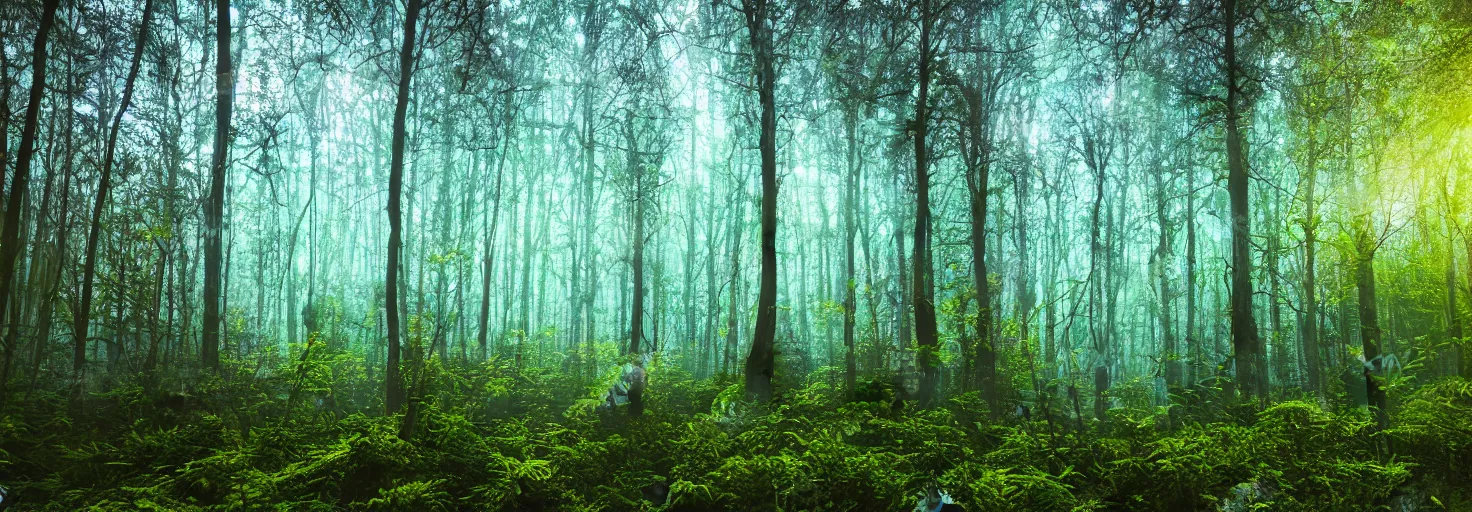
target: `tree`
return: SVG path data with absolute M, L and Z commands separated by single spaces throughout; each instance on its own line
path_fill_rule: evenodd
M 1222 32 L 1224 40 L 1221 57 L 1225 76 L 1224 123 L 1228 176 L 1227 183 L 1232 231 L 1231 268 L 1231 333 L 1238 384 L 1244 399 L 1266 400 L 1266 376 L 1263 371 L 1262 345 L 1253 312 L 1253 296 L 1249 191 L 1249 179 L 1241 126 L 1242 110 L 1242 85 L 1239 78 L 1242 73 L 1237 54 L 1238 10 L 1237 0 L 1222 0 Z
M 131 103 L 136 79 L 139 71 L 153 13 L 151 0 L 145 0 L 135 49 L 122 94 L 121 103 L 111 122 L 103 157 L 101 174 L 91 218 L 84 263 L 79 307 L 73 312 L 74 334 L 77 346 L 84 345 L 87 341 L 99 236 L 102 229 L 102 216 L 110 186 L 117 141 L 123 118 Z M 80 372 L 83 360 L 76 360 L 74 371 Z
M 231 139 L 231 113 L 233 105 L 235 84 L 230 50 L 231 36 L 231 8 L 228 0 L 216 0 L 216 73 L 215 88 L 216 110 L 209 193 L 204 209 L 204 273 L 201 359 L 204 367 L 218 371 L 222 319 L 221 315 L 223 263 L 223 222 L 229 147 Z
M 914 144 L 916 202 L 913 236 L 912 277 L 912 294 L 915 312 L 917 356 L 921 377 L 918 399 L 923 406 L 933 405 L 937 397 L 938 372 L 936 366 L 936 351 L 938 347 L 938 329 L 935 308 L 931 235 L 930 174 L 928 159 L 930 149 L 926 141 L 930 117 L 929 108 L 929 92 L 936 50 L 931 37 L 939 14 L 932 6 L 931 0 L 921 0 L 918 17 L 919 29 L 917 69 L 918 91 L 915 101 L 914 117 L 910 121 L 909 131 Z
M 772 11 L 770 0 L 742 0 L 739 10 L 744 17 L 756 80 L 760 112 L 759 147 L 762 190 L 761 205 L 761 257 L 757 316 L 752 345 L 745 364 L 745 389 L 748 396 L 763 401 L 771 400 L 773 388 L 772 380 L 775 372 L 776 294 L 778 264 L 776 251 L 777 221 L 776 119 L 774 90 L 777 77 L 774 62 L 772 22 L 777 13 Z
M 964 382 L 980 389 L 995 419 L 1002 412 L 996 372 L 997 350 L 993 336 L 993 297 L 987 265 L 987 223 L 991 190 L 991 171 L 998 152 L 999 140 L 997 122 L 1001 115 L 1003 89 L 1022 73 L 1029 44 L 1025 34 L 1031 27 L 1021 21 L 1029 18 L 1025 8 L 1017 9 L 1010 5 L 982 3 L 962 13 L 960 47 L 948 64 L 956 69 L 942 69 L 943 82 L 956 92 L 958 107 L 955 143 L 964 167 L 969 216 L 972 282 L 978 309 L 974 339 L 963 340 Z M 1018 237 L 1019 249 L 1026 247 L 1024 238 Z M 1025 279 L 1025 272 L 1019 272 L 1019 279 Z M 1019 293 L 1030 293 L 1019 286 Z M 1021 315 L 1031 314 L 1020 310 Z
M 20 318 L 8 306 L 14 282 L 16 262 L 21 250 L 21 217 L 23 200 L 27 191 L 30 168 L 35 152 L 40 111 L 46 87 L 47 45 L 60 0 L 45 0 L 32 51 L 32 75 L 16 164 L 11 180 L 8 199 L 5 205 L 4 226 L 0 233 L 0 318 L 8 314 L 10 323 L 20 322 Z M 16 340 L 8 336 L 5 345 L 6 361 L 10 360 L 15 350 Z M 0 389 L 4 389 L 4 383 L 0 381 Z
M 399 55 L 399 70 L 391 142 L 391 159 L 388 182 L 388 200 L 387 209 L 389 224 L 385 286 L 386 327 L 388 338 L 386 381 L 386 411 L 390 414 L 399 412 L 407 397 L 400 366 L 401 362 L 399 294 L 400 261 L 403 243 L 401 200 L 405 154 L 406 119 L 414 63 L 417 21 L 420 9 L 420 0 L 407 0 L 404 17 L 402 46 Z
M 493 205 L 484 227 L 484 250 L 482 262 L 482 294 L 477 332 L 478 358 L 484 361 L 488 356 L 487 345 L 491 300 L 491 286 L 496 248 L 496 233 L 500 217 L 505 164 L 514 124 L 513 105 L 514 94 L 507 92 L 504 97 L 504 107 L 502 121 L 504 129 L 500 141 L 500 149 L 495 168 L 494 186 L 487 190 L 491 195 L 488 199 Z

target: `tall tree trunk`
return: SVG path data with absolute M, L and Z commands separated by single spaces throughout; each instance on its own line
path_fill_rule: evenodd
M 1171 226 L 1166 213 L 1168 208 L 1167 193 L 1163 175 L 1165 171 L 1157 162 L 1154 174 L 1155 187 L 1156 217 L 1159 231 L 1157 247 L 1154 255 L 1156 277 L 1158 281 L 1159 307 L 1158 319 L 1163 343 L 1161 359 L 1164 371 L 1167 388 L 1180 388 L 1181 382 L 1178 349 L 1172 323 L 1172 312 L 1173 291 L 1170 286 L 1169 273 L 1169 262 L 1172 247 Z
M 1104 285 L 1101 284 L 1100 253 L 1106 250 L 1101 238 L 1102 210 L 1106 175 L 1104 166 L 1090 153 L 1089 158 L 1095 174 L 1095 195 L 1091 210 L 1091 216 L 1088 285 L 1088 323 L 1089 337 L 1098 361 L 1094 369 L 1094 380 L 1095 386 L 1094 409 L 1095 418 L 1101 421 L 1105 420 L 1106 406 L 1105 398 L 1109 387 L 1108 358 L 1109 347 L 1107 336 L 1100 330 L 1099 323 L 1102 306 Z
M 1456 259 L 1454 249 L 1454 240 L 1449 237 L 1448 244 L 1446 274 L 1447 320 L 1448 324 L 1447 333 L 1448 338 L 1459 341 L 1463 336 L 1463 327 L 1457 299 Z M 1447 374 L 1454 376 L 1459 375 L 1460 369 L 1463 363 L 1463 353 L 1462 344 L 1458 344 L 1451 349 L 1450 360 L 1443 368 L 1451 370 Z
M 481 297 L 477 335 L 477 341 L 480 360 L 484 361 L 488 356 L 487 344 L 491 297 L 491 284 L 495 252 L 495 241 L 502 200 L 502 189 L 506 156 L 510 147 L 509 141 L 514 120 L 512 107 L 513 97 L 512 93 L 507 93 L 503 117 L 503 134 L 500 142 L 501 150 L 496 166 L 496 175 L 493 189 L 492 208 L 489 219 L 484 227 L 485 232 Z
M 1238 64 L 1235 42 L 1236 22 L 1236 0 L 1223 0 L 1225 45 L 1223 54 L 1226 74 L 1226 107 L 1225 123 L 1228 170 L 1228 185 L 1232 239 L 1231 266 L 1231 333 L 1238 385 L 1244 400 L 1265 399 L 1265 390 L 1261 388 L 1261 345 L 1253 312 L 1251 269 L 1252 265 L 1250 228 L 1249 181 L 1242 142 L 1239 105 Z
M 22 246 L 21 233 L 23 199 L 27 191 L 31 161 L 34 157 L 41 103 L 44 96 L 46 82 L 47 46 L 59 0 L 46 0 L 43 4 L 42 13 L 33 48 L 32 63 L 32 76 L 16 167 L 12 177 L 8 199 L 5 204 L 4 225 L 0 235 L 0 312 L 7 311 L 16 272 L 16 263 Z M 4 348 L 7 365 L 13 355 L 15 339 L 7 337 Z M 22 321 L 13 313 L 8 320 L 13 324 Z M 0 146 L 0 154 L 7 150 Z
M 700 377 L 704 378 L 712 376 L 720 366 L 716 361 L 718 357 L 716 323 L 719 316 L 719 293 L 716 283 L 715 265 L 717 244 L 716 227 L 716 196 L 715 177 L 716 173 L 708 170 L 707 174 L 709 187 L 707 191 L 706 224 L 705 233 L 706 247 L 705 258 L 706 292 L 705 331 L 702 338 L 706 348 L 702 356 L 702 371 Z
M 967 119 L 958 136 L 959 146 L 967 168 L 966 181 L 969 203 L 970 244 L 972 255 L 972 276 L 978 309 L 976 331 L 963 356 L 968 374 L 962 382 L 976 384 L 989 407 L 989 413 L 995 420 L 1001 412 L 1000 396 L 996 376 L 997 350 L 992 336 L 993 330 L 992 294 L 986 257 L 987 251 L 987 234 L 986 225 L 989 212 L 992 132 L 991 128 L 992 110 L 998 85 L 995 75 L 997 71 L 978 64 L 977 68 L 985 69 L 980 87 L 960 86 L 965 103 Z M 921 257 L 917 253 L 916 259 L 917 265 Z M 928 205 L 928 198 L 922 200 Z
M 1032 325 L 1037 299 L 1037 294 L 1033 281 L 1033 255 L 1030 250 L 1026 206 L 1032 203 L 1031 161 L 1025 161 L 1022 167 L 1018 169 L 1014 179 L 1014 207 L 1015 213 L 1014 232 L 1018 266 L 1015 273 L 1016 291 L 1016 310 L 1014 317 L 1018 325 L 1018 337 L 1021 341 L 1032 375 L 1035 392 L 1038 386 L 1034 357 L 1036 346 L 1032 338 Z M 990 367 L 993 389 L 997 388 L 995 356 Z M 997 415 L 1000 411 L 1000 392 L 992 391 L 998 400 Z M 989 341 L 996 338 L 988 335 Z M 991 297 L 987 297 L 990 304 Z
M 777 262 L 776 247 L 777 216 L 776 121 L 774 94 L 776 75 L 774 64 L 772 27 L 769 26 L 768 0 L 743 0 L 743 10 L 757 73 L 757 86 L 761 112 L 759 144 L 762 191 L 761 234 L 761 264 L 756 322 L 752 346 L 746 361 L 745 374 L 745 391 L 748 396 L 763 401 L 771 399 L 775 359 Z
M 631 267 L 633 280 L 628 353 L 636 360 L 635 381 L 631 383 L 628 394 L 630 415 L 641 416 L 644 410 L 642 372 L 642 363 L 639 358 L 644 346 L 644 297 L 645 293 L 644 260 L 645 230 L 646 186 L 644 172 L 638 154 L 631 113 L 626 116 L 626 139 L 629 155 L 628 163 L 633 183 L 633 209 L 631 247 Z M 658 343 L 658 311 L 655 312 L 654 339 L 656 348 Z M 657 268 L 655 279 L 657 287 L 660 280 Z M 660 301 L 657 294 L 654 300 Z
M 0 201 L 4 198 L 3 189 L 4 181 L 3 179 L 10 156 L 9 149 L 9 141 L 11 101 L 12 82 L 8 79 L 10 64 L 7 52 L 0 51 L 0 75 L 7 79 L 0 79 L 0 112 L 6 115 L 0 115 Z M 68 70 L 68 77 L 72 74 Z M 0 202 L 0 208 L 4 203 Z
M 1185 251 L 1186 305 L 1186 322 L 1184 335 L 1186 346 L 1186 351 L 1190 356 L 1185 377 L 1187 384 L 1194 384 L 1197 378 L 1196 370 L 1202 366 L 1200 344 L 1196 326 L 1197 312 L 1196 238 L 1196 193 L 1194 181 L 1195 173 L 1194 162 L 1186 170 L 1186 209 L 1185 213 L 1186 243 Z
M 918 75 L 918 92 L 912 129 L 914 142 L 916 202 L 913 247 L 912 293 L 914 304 L 920 378 L 918 397 L 920 404 L 927 407 L 933 404 L 937 397 L 938 376 L 935 353 L 938 349 L 938 333 L 934 297 L 930 223 L 930 178 L 928 170 L 926 137 L 929 117 L 928 106 L 932 59 L 931 31 L 934 19 L 929 0 L 921 0 Z
M 976 330 L 973 345 L 976 375 L 967 378 L 974 378 L 993 415 L 1000 413 L 999 395 L 996 385 L 996 367 L 997 353 L 991 337 L 992 327 L 991 291 L 986 257 L 987 245 L 986 222 L 988 210 L 989 167 L 983 163 L 971 171 L 972 175 L 968 176 L 970 227 L 970 242 L 972 254 L 972 271 L 978 309 Z M 917 254 L 916 262 L 921 258 Z
M 536 194 L 540 174 L 527 176 L 526 198 L 522 211 L 523 227 L 522 231 L 521 269 L 520 273 L 521 281 L 519 298 L 520 304 L 520 317 L 519 321 L 520 333 L 514 355 L 516 365 L 519 369 L 524 361 L 526 341 L 534 334 L 530 318 L 531 278 L 531 263 L 535 248 L 533 222 L 536 216 L 532 207 L 537 205 Z M 529 175 L 532 171 L 532 166 L 524 166 Z M 534 129 L 531 137 L 535 142 L 537 133 Z
M 402 217 L 400 198 L 402 193 L 406 129 L 406 114 L 409 101 L 411 79 L 413 70 L 417 19 L 420 8 L 420 0 L 407 0 L 402 43 L 399 62 L 400 66 L 393 123 L 387 209 L 390 227 L 387 248 L 387 263 L 385 283 L 385 301 L 388 344 L 386 379 L 386 411 L 390 414 L 398 413 L 407 398 L 400 367 L 401 351 L 400 340 L 399 283 L 399 267 L 402 248 Z
M 210 191 L 205 206 L 203 309 L 201 360 L 206 369 L 218 370 L 221 332 L 222 274 L 222 226 L 224 209 L 227 156 L 230 140 L 230 125 L 235 83 L 232 74 L 230 0 L 216 0 L 216 114 L 211 167 Z
M 741 244 L 744 232 L 744 216 L 746 198 L 739 185 L 732 187 L 732 194 L 736 201 L 736 210 L 731 219 L 728 232 L 733 239 L 730 246 L 731 262 L 730 276 L 728 283 L 728 304 L 726 341 L 721 365 L 723 373 L 734 372 L 735 358 L 739 340 L 738 339 L 740 302 L 739 298 L 741 259 Z
M 595 147 L 595 121 L 593 117 L 593 97 L 596 60 L 596 52 L 600 44 L 604 18 L 598 1 L 591 0 L 586 3 L 582 18 L 582 32 L 584 36 L 583 53 L 581 57 L 580 100 L 581 119 L 578 127 L 581 167 L 580 186 L 577 192 L 577 200 L 581 202 L 581 229 L 573 229 L 573 242 L 570 296 L 571 320 L 572 324 L 570 353 L 577 354 L 582 363 L 577 369 L 578 374 L 592 378 L 597 372 L 592 363 L 593 355 L 592 338 L 585 330 L 585 315 L 591 317 L 590 306 L 584 296 L 584 272 L 590 272 L 591 257 L 595 249 L 591 240 L 593 219 L 592 208 L 594 204 L 593 189 L 593 178 Z
M 54 189 L 56 172 L 53 166 L 47 166 L 40 207 L 32 214 L 35 218 L 32 233 L 19 235 L 18 240 L 30 238 L 31 254 L 23 276 L 15 288 L 18 301 L 12 304 L 12 318 L 5 336 L 13 349 L 6 353 L 3 372 L 0 376 L 0 392 L 7 390 L 13 360 L 19 358 L 20 346 L 20 328 L 22 323 L 33 320 L 37 315 L 35 309 L 42 302 L 35 299 L 42 297 L 47 286 L 44 281 L 53 262 L 48 259 L 45 241 L 48 230 L 47 221 Z M 48 160 L 54 160 L 58 141 L 56 127 L 59 116 L 53 115 L 48 118 L 47 137 Z M 38 357 L 44 354 L 42 339 L 33 337 L 32 350 Z M 56 100 L 51 98 L 53 112 L 60 112 Z M 22 226 L 30 225 L 23 215 Z
M 1310 393 L 1321 396 L 1323 392 L 1322 367 L 1320 361 L 1316 264 L 1318 218 L 1315 199 L 1316 177 L 1316 161 L 1311 155 L 1303 177 L 1305 193 L 1302 226 L 1304 235 L 1303 242 L 1304 251 L 1303 290 L 1302 354 L 1307 376 L 1306 388 Z
M 1262 391 L 1267 399 L 1271 396 L 1272 382 L 1269 377 L 1275 378 L 1280 385 L 1286 382 L 1288 377 L 1287 354 L 1283 333 L 1281 298 L 1282 289 L 1279 268 L 1281 244 L 1279 230 L 1271 227 L 1278 225 L 1280 208 L 1272 205 L 1267 212 L 1266 218 L 1269 229 L 1265 258 L 1266 272 L 1269 280 L 1268 307 L 1271 353 L 1271 357 L 1261 357 L 1262 371 Z M 1276 189 L 1271 192 L 1272 196 L 1264 195 L 1264 202 L 1275 205 L 1282 201 Z
M 1384 389 L 1385 367 L 1381 351 L 1382 332 L 1378 319 L 1378 314 L 1374 262 L 1375 253 L 1379 242 L 1372 233 L 1368 214 L 1361 214 L 1354 226 L 1356 287 L 1358 295 L 1358 313 L 1364 362 L 1363 373 L 1366 383 L 1367 397 L 1378 427 L 1382 430 L 1388 427 L 1388 406 L 1386 393 Z
M 909 266 L 907 262 L 903 214 L 896 207 L 895 224 L 896 264 L 895 270 L 896 278 L 896 291 L 891 300 L 892 310 L 896 311 L 895 318 L 897 325 L 897 346 L 876 351 L 875 368 L 888 368 L 888 353 L 893 352 L 900 354 L 909 349 L 912 339 L 912 315 L 911 301 L 912 295 L 907 288 L 911 286 Z M 905 367 L 902 361 L 899 370 L 903 379 L 904 373 L 913 369 Z M 896 176 L 895 196 L 900 194 L 899 176 Z
M 130 105 L 136 79 L 138 75 L 152 17 L 152 0 L 145 0 L 135 51 L 126 80 L 120 104 L 111 124 L 105 148 L 97 193 L 90 220 L 90 226 L 85 253 L 81 289 L 79 300 L 80 306 L 73 314 L 74 333 L 78 344 L 83 344 L 87 340 L 99 237 L 102 229 L 101 218 L 111 186 L 111 177 L 117 140 L 122 120 Z
M 860 161 L 857 156 L 858 141 L 856 132 L 858 112 L 856 107 L 851 107 L 845 111 L 845 130 L 847 142 L 847 172 L 845 184 L 844 227 L 845 268 L 844 272 L 843 341 L 845 349 L 845 356 L 844 392 L 846 397 L 852 398 L 856 387 L 857 374 L 855 348 L 856 307 L 855 240 L 857 229 L 856 216 L 860 167 Z
M 643 259 L 644 245 L 644 182 L 633 128 L 632 113 L 627 113 L 625 120 L 625 138 L 628 156 L 627 165 L 632 188 L 632 203 L 633 213 L 630 242 L 631 258 L 630 262 L 633 282 L 630 322 L 630 334 L 626 353 L 637 356 L 640 352 L 643 339 L 644 309 L 644 263 Z
M 27 395 L 35 389 L 40 372 L 41 362 L 46 358 L 45 349 L 51 338 L 51 331 L 56 299 L 62 283 L 61 275 L 67 261 L 66 248 L 69 224 L 68 219 L 73 157 L 72 135 L 74 126 L 74 95 L 75 76 L 70 72 L 72 60 L 69 56 L 67 65 L 66 126 L 63 136 L 63 157 L 60 207 L 52 258 L 46 271 L 49 275 L 41 279 L 44 288 L 38 309 L 37 332 L 32 363 L 31 380 Z M 74 370 L 78 370 L 85 365 L 85 344 L 75 343 L 73 353 Z
M 1057 303 L 1062 300 L 1057 291 L 1059 269 L 1067 264 L 1067 255 L 1061 248 L 1062 244 L 1061 240 L 1067 236 L 1059 230 L 1062 219 L 1061 213 L 1063 202 L 1059 194 L 1050 191 L 1044 198 L 1052 197 L 1054 217 L 1047 223 L 1054 235 L 1047 245 L 1049 257 L 1045 261 L 1046 266 L 1047 297 L 1044 309 L 1044 361 L 1046 380 L 1058 377 L 1057 367 L 1058 346 L 1057 331 Z
M 597 62 L 596 53 L 601 41 L 601 34 L 606 18 L 597 0 L 589 0 L 584 17 L 584 30 L 585 42 L 583 60 L 584 73 L 582 87 L 582 191 L 583 199 L 582 220 L 584 224 L 582 231 L 583 263 L 587 278 L 587 290 L 575 295 L 577 316 L 585 320 L 586 326 L 579 326 L 583 331 L 583 348 L 586 359 L 584 363 L 590 379 L 597 374 L 595 312 L 598 249 L 594 241 L 594 232 L 597 228 L 595 185 L 597 121 L 592 103 Z

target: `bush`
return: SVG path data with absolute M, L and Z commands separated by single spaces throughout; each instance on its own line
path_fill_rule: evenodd
M 22 510 L 341 510 L 909 510 L 929 488 L 940 489 L 969 510 L 1376 510 L 1405 501 L 1465 508 L 1472 448 L 1472 386 L 1460 378 L 1437 381 L 1407 395 L 1397 409 L 1390 432 L 1376 432 L 1368 415 L 1358 410 L 1328 411 L 1313 403 L 1289 400 L 1260 411 L 1203 412 L 1137 407 L 1114 408 L 1109 420 L 1079 432 L 1070 418 L 991 421 L 974 394 L 957 396 L 947 407 L 921 411 L 893 402 L 893 391 L 879 382 L 864 382 L 855 401 L 844 401 L 829 378 L 815 378 L 763 405 L 743 401 L 740 383 L 698 379 L 655 361 L 647 414 L 637 417 L 595 409 L 597 390 L 553 371 L 520 370 L 495 359 L 483 365 L 429 364 L 432 381 L 412 438 L 400 439 L 402 416 L 382 417 L 363 405 L 345 399 L 325 413 L 312 403 L 286 404 L 280 396 L 294 385 L 290 379 L 209 380 L 191 389 L 187 405 L 162 407 L 158 397 L 133 386 L 86 398 L 102 406 L 81 409 L 46 393 L 0 414 L 0 473 Z M 312 391 L 332 382 L 335 365 L 357 366 L 350 356 L 323 350 L 324 363 L 307 373 Z M 339 396 L 371 396 L 372 383 L 354 382 L 331 392 Z M 1395 456 L 1381 454 L 1382 444 L 1393 445 Z

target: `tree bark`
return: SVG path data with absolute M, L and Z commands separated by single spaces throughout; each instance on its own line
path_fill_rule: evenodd
M 1000 82 L 997 69 L 990 69 L 978 64 L 981 76 L 979 86 L 960 85 L 966 109 L 966 119 L 958 134 L 958 142 L 966 167 L 966 181 L 969 202 L 970 244 L 972 255 L 972 276 L 978 309 L 975 335 L 965 348 L 963 356 L 968 374 L 963 381 L 968 386 L 974 382 L 989 406 L 989 413 L 995 420 L 1001 412 L 1000 396 L 996 376 L 997 352 L 993 338 L 992 294 L 986 260 L 987 248 L 987 234 L 986 225 L 989 212 L 993 109 Z M 1025 280 L 1025 276 L 1019 273 L 1019 279 Z M 1019 295 L 1024 291 L 1019 286 Z
M 480 306 L 477 339 L 480 360 L 484 361 L 488 356 L 488 325 L 490 313 L 491 293 L 491 284 L 495 254 L 496 231 L 499 221 L 506 154 L 509 152 L 512 127 L 514 120 L 512 107 L 513 96 L 508 92 L 503 117 L 504 129 L 500 143 L 501 151 L 497 161 L 493 195 L 490 199 L 492 203 L 492 210 L 485 228 L 484 253 L 482 263 L 483 268 Z
M 232 77 L 231 33 L 230 6 L 228 0 L 216 0 L 216 113 L 211 170 L 210 191 L 205 206 L 203 309 L 201 358 L 204 368 L 218 370 L 221 332 L 222 272 L 222 229 L 228 147 L 230 142 L 230 125 L 235 82 Z
M 918 72 L 918 91 L 912 128 L 914 143 L 916 202 L 916 214 L 913 241 L 912 291 L 915 313 L 917 356 L 921 374 L 918 395 L 921 406 L 932 406 L 937 396 L 938 376 L 935 353 L 938 348 L 938 333 L 934 300 L 933 267 L 931 256 L 930 209 L 930 178 L 928 170 L 926 135 L 929 116 L 928 107 L 932 59 L 931 31 L 934 21 L 929 0 L 921 0 Z
M 845 351 L 844 393 L 846 397 L 852 398 L 856 387 L 857 374 L 855 348 L 856 307 L 855 240 L 857 229 L 856 217 L 860 163 L 857 157 L 857 133 L 858 113 L 856 107 L 850 107 L 845 113 L 845 130 L 847 142 L 847 172 L 845 184 L 844 227 L 845 268 L 844 273 L 843 340 Z
M 723 374 L 734 371 L 736 353 L 738 346 L 739 312 L 740 308 L 738 291 L 741 265 L 740 250 L 743 231 L 745 198 L 739 198 L 737 208 L 728 230 L 732 239 L 729 249 L 731 256 L 730 274 L 727 285 L 728 291 L 727 318 L 725 346 L 723 351 L 721 369 Z M 741 197 L 739 192 L 734 195 Z
M 775 355 L 777 263 L 776 246 L 777 217 L 776 208 L 778 190 L 776 171 L 776 120 L 774 94 L 776 75 L 774 64 L 772 28 L 769 24 L 769 0 L 743 0 L 743 12 L 756 68 L 758 96 L 761 110 L 759 144 L 762 190 L 760 275 L 756 322 L 752 346 L 746 360 L 745 375 L 745 391 L 749 398 L 767 402 L 772 396 Z
M 1316 177 L 1316 159 L 1311 155 L 1305 169 L 1304 182 L 1304 209 L 1302 222 L 1304 251 L 1303 292 L 1302 352 L 1307 378 L 1306 387 L 1309 392 L 1320 397 L 1323 391 L 1322 368 L 1320 361 L 1316 264 L 1318 218 L 1315 199 Z M 1315 126 L 1310 133 L 1317 131 Z
M 1385 367 L 1381 351 L 1382 330 L 1378 321 L 1378 314 L 1374 262 L 1378 242 L 1371 231 L 1369 214 L 1363 214 L 1355 221 L 1354 234 L 1356 252 L 1355 271 L 1361 339 L 1364 360 L 1363 373 L 1366 383 L 1367 397 L 1378 427 L 1383 430 L 1388 427 L 1388 406 L 1386 393 L 1384 389 Z
M 32 76 L 19 151 L 4 214 L 4 226 L 0 233 L 0 312 L 7 312 L 14 282 L 16 262 L 21 251 L 21 232 L 23 201 L 27 191 L 31 161 L 34 157 L 41 103 L 44 98 L 46 81 L 47 47 L 59 0 L 45 0 L 32 54 Z M 8 363 L 14 351 L 15 339 L 7 337 L 5 344 L 5 355 Z M 11 314 L 9 320 L 12 324 L 20 321 L 19 315 Z M 0 147 L 0 153 L 5 152 L 6 148 Z
M 1236 22 L 1236 0 L 1223 0 L 1225 42 L 1223 55 L 1226 75 L 1226 110 L 1225 123 L 1228 170 L 1228 187 L 1232 232 L 1231 271 L 1231 333 L 1238 383 L 1243 399 L 1265 399 L 1265 389 L 1261 389 L 1261 345 L 1253 312 L 1253 306 L 1249 192 L 1249 181 L 1242 142 L 1239 105 L 1238 68 L 1235 42 Z
M 1194 180 L 1195 172 L 1194 166 L 1186 169 L 1186 205 L 1185 218 L 1186 238 L 1185 257 L 1186 299 L 1185 349 L 1189 356 L 1185 374 L 1187 384 L 1195 384 L 1197 368 L 1202 366 L 1199 339 L 1196 326 L 1197 312 L 1196 238 L 1196 193 Z
M 644 181 L 634 133 L 632 113 L 627 113 L 625 121 L 625 140 L 628 154 L 627 165 L 632 188 L 632 200 L 633 214 L 630 239 L 633 292 L 631 304 L 630 335 L 627 347 L 627 353 L 636 356 L 640 353 L 643 340 L 644 298 L 645 291 L 643 254 L 644 250 Z
M 1094 399 L 1094 414 L 1096 419 L 1102 421 L 1106 419 L 1106 397 L 1109 386 L 1108 365 L 1108 356 L 1109 348 L 1107 336 L 1101 332 L 1098 323 L 1101 313 L 1103 297 L 1100 273 L 1100 254 L 1105 248 L 1101 240 L 1101 213 L 1106 178 L 1104 166 L 1095 159 L 1090 158 L 1095 172 L 1095 195 L 1091 211 L 1090 246 L 1090 267 L 1088 280 L 1089 336 L 1099 361 L 1094 369 L 1095 394 Z
M 1172 310 L 1173 290 L 1171 289 L 1168 271 L 1172 245 L 1171 228 L 1167 214 L 1168 205 L 1163 166 L 1157 163 L 1154 175 L 1155 186 L 1156 218 L 1159 231 L 1157 245 L 1154 256 L 1156 277 L 1158 282 L 1159 308 L 1158 319 L 1161 328 L 1162 344 L 1161 363 L 1164 367 L 1164 371 L 1167 388 L 1178 388 L 1182 385 L 1177 343 L 1172 323 Z
M 1447 320 L 1448 324 L 1447 331 L 1447 337 L 1455 341 L 1460 341 L 1463 336 L 1463 329 L 1458 306 L 1457 295 L 1456 261 L 1452 246 L 1453 241 L 1449 239 L 1448 244 L 1447 261 L 1445 274 L 1446 286 Z M 1443 370 L 1450 368 L 1449 375 L 1458 375 L 1463 356 L 1461 343 L 1451 349 L 1450 357 L 1451 361 L 1442 366 Z
M 400 201 L 402 190 L 405 153 L 406 121 L 414 59 L 417 18 L 420 10 L 420 0 L 407 0 L 403 30 L 403 38 L 399 61 L 400 67 L 393 124 L 387 210 L 390 227 L 387 248 L 387 257 L 385 302 L 388 343 L 386 378 L 386 413 L 391 414 L 397 413 L 406 401 L 406 392 L 400 369 L 401 349 L 400 342 L 399 269 L 402 246 L 402 215 Z

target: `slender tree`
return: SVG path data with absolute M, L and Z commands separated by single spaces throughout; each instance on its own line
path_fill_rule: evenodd
M 216 0 L 216 32 L 215 129 L 211 167 L 209 194 L 204 206 L 204 273 L 201 358 L 204 367 L 218 371 L 222 323 L 221 310 L 223 296 L 221 292 L 223 272 L 223 222 L 229 147 L 231 140 L 231 114 L 233 105 L 235 84 L 230 47 L 231 41 L 231 9 L 229 0 Z
M 9 323 L 19 322 L 20 318 L 8 306 L 16 272 L 16 263 L 22 244 L 21 236 L 23 203 L 28 187 L 30 167 L 35 154 L 41 104 L 44 98 L 48 55 L 46 47 L 60 0 L 46 0 L 43 4 L 32 53 L 32 75 L 16 164 L 12 175 L 9 194 L 4 214 L 4 226 L 0 233 L 0 316 L 9 313 Z M 4 348 L 6 361 L 10 360 L 15 349 L 16 340 L 7 337 Z
M 929 93 L 935 49 L 932 40 L 932 34 L 938 13 L 934 12 L 931 0 L 921 0 L 919 10 L 919 30 L 917 70 L 918 87 L 913 118 L 909 129 L 914 145 L 916 203 L 913 235 L 912 280 L 912 294 L 915 313 L 915 333 L 920 374 L 919 402 L 926 406 L 932 405 L 937 397 L 938 374 L 936 363 L 938 344 L 938 331 L 934 293 L 933 268 L 931 246 L 931 222 L 929 148 L 926 141 L 929 121 Z
M 399 70 L 391 142 L 391 159 L 389 172 L 387 210 L 389 226 L 385 288 L 386 326 L 388 341 L 386 380 L 386 411 L 391 414 L 399 412 L 407 397 L 401 370 L 399 290 L 400 286 L 400 261 L 403 244 L 401 198 L 403 185 L 406 133 L 406 119 L 414 63 L 417 22 L 420 10 L 420 0 L 408 0 L 405 8 L 402 45 L 399 56 Z
M 102 161 L 102 169 L 92 213 L 84 258 L 81 291 L 79 299 L 80 305 L 73 313 L 74 333 L 78 346 L 86 343 L 88 332 L 99 237 L 102 229 L 102 215 L 111 186 L 111 179 L 117 141 L 123 118 L 130 106 L 134 92 L 135 81 L 138 75 L 153 13 L 153 0 L 145 0 L 133 57 L 125 83 L 119 107 L 111 122 Z
M 778 264 L 776 250 L 777 228 L 777 197 L 775 83 L 777 78 L 774 62 L 772 18 L 775 14 L 769 0 L 742 0 L 740 11 L 744 17 L 754 67 L 760 110 L 759 149 L 762 190 L 761 205 L 761 249 L 759 291 L 757 305 L 757 316 L 752 345 L 745 364 L 745 389 L 748 396 L 764 401 L 772 397 L 775 366 L 775 341 L 777 317 L 776 305 Z

